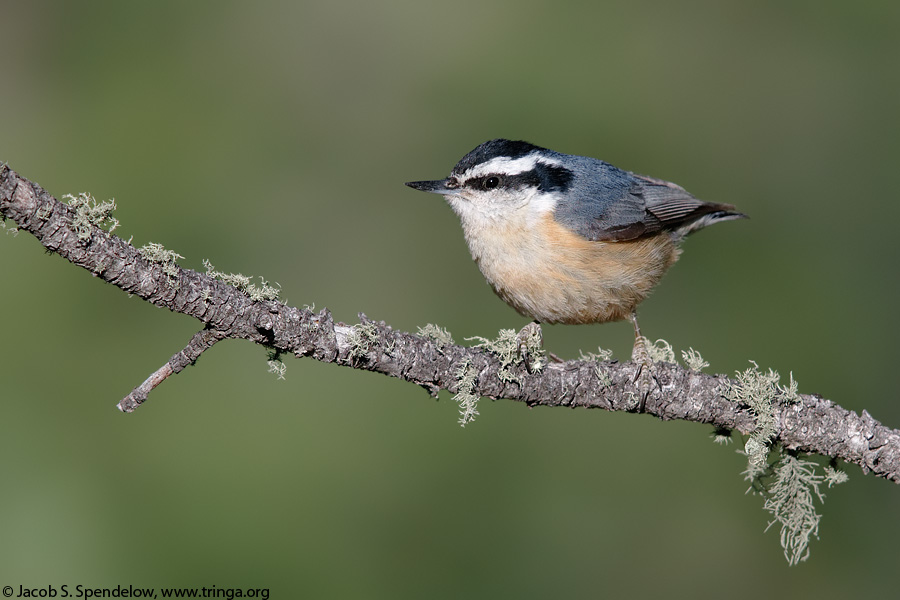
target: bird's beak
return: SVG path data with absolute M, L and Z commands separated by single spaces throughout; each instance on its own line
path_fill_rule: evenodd
M 448 179 L 444 179 L 442 180 L 409 182 L 408 181 L 405 185 L 421 191 L 440 194 L 450 194 L 456 191 L 455 187 L 448 186 Z

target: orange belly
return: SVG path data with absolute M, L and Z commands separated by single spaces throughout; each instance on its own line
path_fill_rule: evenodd
M 574 324 L 607 322 L 626 318 L 649 293 L 665 272 L 677 259 L 680 249 L 667 233 L 627 242 L 609 242 L 589 241 L 560 225 L 548 214 L 527 232 L 521 227 L 506 226 L 489 236 L 478 236 L 478 245 L 469 240 L 472 253 L 482 272 L 496 293 L 521 314 L 545 323 L 561 323 Z

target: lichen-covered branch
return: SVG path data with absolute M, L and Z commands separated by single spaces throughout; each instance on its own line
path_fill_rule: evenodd
M 488 347 L 464 347 L 434 336 L 405 333 L 360 315 L 360 323 L 352 326 L 334 322 L 329 312 L 293 307 L 246 291 L 203 273 L 179 267 L 172 261 L 161 259 L 158 251 L 144 253 L 99 226 L 76 224 L 75 209 L 54 199 L 48 192 L 4 166 L 0 167 L 0 214 L 34 236 L 47 248 L 110 283 L 153 304 L 196 318 L 204 327 L 192 342 L 120 403 L 122 410 L 134 410 L 157 383 L 192 361 L 215 341 L 227 338 L 250 340 L 277 352 L 381 373 L 417 384 L 435 395 L 443 388 L 466 399 L 468 413 L 473 417 L 472 396 L 519 401 L 530 405 L 631 410 L 636 406 L 664 420 L 678 419 L 711 424 L 719 430 L 736 430 L 750 435 L 757 430 L 761 413 L 733 391 L 745 383 L 718 375 L 707 375 L 666 361 L 654 364 L 655 386 L 642 404 L 634 401 L 640 391 L 635 383 L 638 365 L 613 361 L 579 360 L 548 364 L 539 370 L 500 357 Z M 791 451 L 815 453 L 856 464 L 862 468 L 900 484 L 900 433 L 877 422 L 864 410 L 860 416 L 816 395 L 774 393 L 765 413 L 766 439 Z

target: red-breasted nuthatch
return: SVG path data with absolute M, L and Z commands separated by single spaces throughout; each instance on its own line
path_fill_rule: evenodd
M 631 318 L 639 338 L 635 309 L 680 255 L 679 244 L 686 235 L 714 223 L 745 217 L 730 205 L 700 201 L 673 183 L 638 175 L 593 158 L 563 154 L 522 141 L 496 139 L 479 145 L 459 161 L 447 179 L 406 183 L 414 189 L 442 194 L 460 219 L 471 254 L 496 294 L 520 313 L 542 323 L 599 323 Z

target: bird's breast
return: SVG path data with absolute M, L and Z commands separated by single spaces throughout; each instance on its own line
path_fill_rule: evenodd
M 645 298 L 679 254 L 678 246 L 667 233 L 626 242 L 604 242 L 587 240 L 556 221 L 549 213 L 536 220 L 514 220 L 481 225 L 477 228 L 464 226 L 467 241 L 472 255 L 489 284 L 500 297 L 523 315 L 548 323 L 595 323 L 624 319 Z

